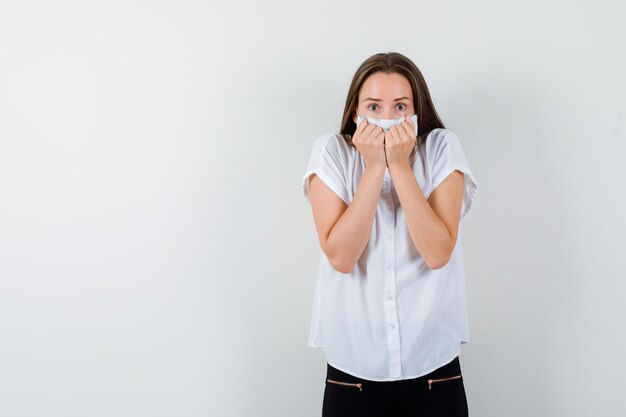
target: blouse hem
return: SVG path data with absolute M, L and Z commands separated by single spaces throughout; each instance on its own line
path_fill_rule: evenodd
M 398 381 L 402 380 L 415 379 L 423 376 L 428 374 L 437 369 L 451 362 L 455 358 L 460 355 L 461 351 L 460 347 L 462 343 L 461 343 L 458 350 L 448 359 L 446 359 L 443 363 L 436 365 L 430 369 L 423 373 L 416 375 L 408 376 L 404 376 L 398 379 L 383 379 L 369 378 L 364 376 L 360 374 L 336 365 L 327 359 L 327 363 L 333 367 L 356 377 L 366 380 L 380 382 L 387 382 Z M 310 347 L 323 348 L 323 346 L 314 346 L 311 344 L 309 344 Z

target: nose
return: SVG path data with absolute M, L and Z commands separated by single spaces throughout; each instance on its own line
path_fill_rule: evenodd
M 395 111 L 394 113 L 394 110 L 385 110 L 383 114 L 382 118 L 389 119 L 393 119 L 401 117 L 405 114 L 403 111 Z

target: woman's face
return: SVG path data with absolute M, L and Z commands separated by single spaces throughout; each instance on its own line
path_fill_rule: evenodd
M 394 119 L 415 114 L 411 85 L 405 77 L 397 73 L 390 73 L 376 72 L 368 77 L 363 84 L 359 93 L 357 109 L 357 115 L 364 117 L 369 117 L 387 119 Z M 356 114 L 353 119 L 356 124 L 357 119 Z

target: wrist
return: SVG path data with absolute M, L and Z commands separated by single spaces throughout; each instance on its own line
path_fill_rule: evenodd
M 409 169 L 407 170 L 411 170 L 410 166 L 407 159 L 407 161 L 399 162 L 395 162 L 391 164 L 388 166 L 390 173 L 403 171 Z
M 387 168 L 385 164 L 383 163 L 371 163 L 365 165 L 365 172 L 372 172 L 377 174 L 384 175 L 385 169 Z

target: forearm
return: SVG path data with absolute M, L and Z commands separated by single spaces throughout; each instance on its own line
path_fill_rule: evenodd
M 334 268 L 340 272 L 345 273 L 351 272 L 368 243 L 382 187 L 382 181 L 384 176 L 385 168 L 376 166 L 364 170 L 353 199 L 346 210 L 332 229 L 327 239 L 327 255 Z
M 390 167 L 390 172 L 393 178 L 394 186 L 404 212 L 410 236 L 417 250 L 431 269 L 439 268 L 447 263 L 451 250 L 451 237 L 447 228 L 432 208 L 428 200 L 424 197 L 423 192 L 411 168 L 408 163 L 395 165 Z

